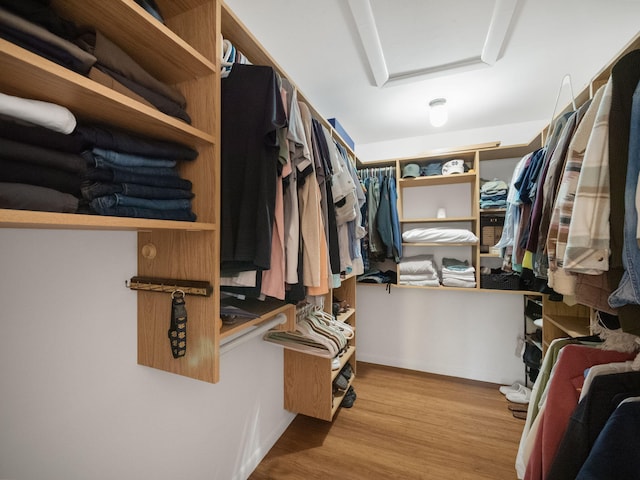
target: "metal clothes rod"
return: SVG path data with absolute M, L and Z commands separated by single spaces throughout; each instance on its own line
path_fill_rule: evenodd
M 281 313 L 276 315 L 273 319 L 252 329 L 220 345 L 219 350 L 221 355 L 225 354 L 246 342 L 264 333 L 268 330 L 287 321 L 287 317 Z
M 184 280 L 144 277 L 136 276 L 125 282 L 126 287 L 135 290 L 151 291 L 156 292 L 171 293 L 179 289 L 186 294 L 202 296 L 211 296 L 213 289 L 210 283 L 205 281 Z

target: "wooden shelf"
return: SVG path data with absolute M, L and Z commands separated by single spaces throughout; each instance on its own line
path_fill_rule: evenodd
M 142 231 L 161 230 L 200 231 L 213 231 L 217 228 L 215 224 L 194 222 L 116 217 L 97 215 L 71 214 L 0 209 L 0 226 L 7 228 L 31 228 L 56 229 L 105 230 Z
M 407 246 L 430 247 L 460 247 L 477 246 L 479 242 L 469 242 L 451 243 L 439 242 L 421 243 L 415 242 L 411 243 L 407 243 L 403 242 L 402 245 L 403 247 Z
M 435 218 L 410 219 L 401 219 L 399 223 L 441 223 L 464 222 L 476 222 L 478 218 L 469 216 L 459 217 Z
M 127 53 L 132 57 L 146 70 L 160 80 L 169 84 L 175 84 L 183 81 L 206 76 L 216 73 L 215 59 L 205 57 L 170 29 L 152 17 L 132 0 L 101 2 L 88 2 L 84 0 L 52 0 L 52 7 L 63 17 L 72 20 L 80 26 L 92 26 L 119 45 L 126 45 Z M 181 11 L 194 9 L 196 5 L 191 5 Z M 215 31 L 201 33 L 215 35 Z
M 333 382 L 346 363 L 350 362 L 353 373 L 350 384 L 356 375 L 356 341 L 355 336 L 349 340 L 345 353 L 337 357 L 339 361 L 339 369 L 332 370 L 332 359 L 292 350 L 285 348 L 285 385 L 284 389 L 285 409 L 324 420 L 331 421 L 339 407 L 344 394 L 333 396 Z M 337 320 L 348 324 L 356 331 L 356 275 L 347 275 L 342 280 L 341 286 L 335 289 L 325 297 L 325 310 L 330 311 L 334 298 L 345 301 L 351 306 L 348 311 L 337 316 Z
M 543 314 L 543 325 L 548 322 L 554 325 L 566 333 L 569 337 L 578 337 L 590 335 L 590 330 L 589 319 L 585 318 L 565 315 L 555 315 Z
M 355 308 L 350 308 L 345 312 L 340 314 L 336 316 L 337 321 L 344 323 L 348 321 L 351 317 L 351 316 L 355 314 Z
M 67 69 L 5 40 L 0 39 L 0 63 L 7 74 L 0 76 L 0 89 L 7 94 L 54 103 L 68 108 L 75 116 L 111 125 L 142 135 L 181 143 L 195 147 L 215 144 L 215 137 L 188 124 L 97 83 L 90 79 Z
M 401 179 L 399 181 L 399 186 L 402 188 L 413 187 L 430 186 L 443 185 L 462 184 L 467 183 L 471 184 L 476 182 L 476 176 L 475 172 L 466 173 L 447 175 L 440 175 Z
M 333 396 L 333 387 L 332 383 L 342 367 L 349 361 L 354 372 L 350 383 L 356 375 L 355 354 L 355 347 L 350 346 L 340 359 L 340 369 L 333 371 L 331 367 L 331 359 L 316 356 L 287 349 L 284 350 L 285 360 L 285 370 L 284 374 L 285 388 L 284 397 L 285 409 L 301 414 L 327 421 L 331 421 L 340 406 L 341 398 Z

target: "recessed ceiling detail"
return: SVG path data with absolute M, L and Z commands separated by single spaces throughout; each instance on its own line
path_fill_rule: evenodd
M 452 11 L 449 1 L 414 2 L 405 17 L 402 8 L 403 3 L 378 0 L 348 0 L 349 5 L 376 85 L 382 87 L 401 80 L 492 66 L 500 58 L 519 0 L 471 1 L 467 7 L 477 9 L 476 20 L 472 26 L 458 24 L 458 19 L 448 14 Z M 397 22 L 401 22 L 406 36 L 402 39 L 392 38 L 384 33 L 398 31 Z M 396 44 L 409 44 L 415 45 L 418 53 L 405 51 L 395 48 Z M 415 18 L 416 8 L 424 8 L 423 17 Z M 450 58 L 438 57 L 442 51 L 453 52 Z M 395 67 L 390 70 L 389 63 Z

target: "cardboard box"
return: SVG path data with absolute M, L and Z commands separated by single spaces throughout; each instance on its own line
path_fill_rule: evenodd
M 345 142 L 351 149 L 355 151 L 355 144 L 354 142 L 341 125 L 336 118 L 331 118 L 327 120 L 330 121 L 329 122 Z

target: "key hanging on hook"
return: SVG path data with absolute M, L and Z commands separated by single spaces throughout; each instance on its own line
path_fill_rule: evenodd
M 171 293 L 172 302 L 171 309 L 171 321 L 168 333 L 173 358 L 178 358 L 182 357 L 186 354 L 187 338 L 187 332 L 186 328 L 187 322 L 187 315 L 185 297 L 185 293 L 181 290 L 177 289 Z

